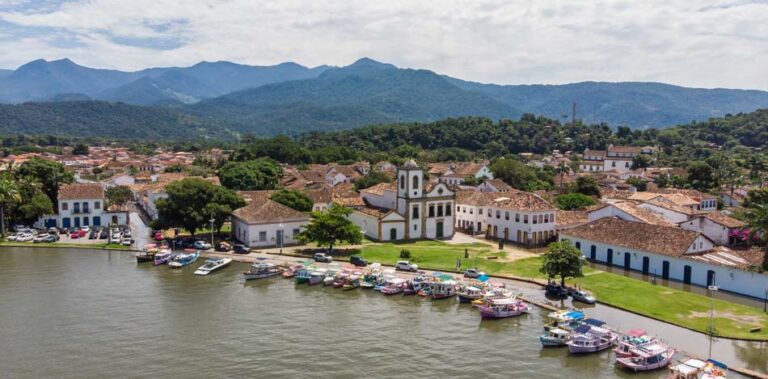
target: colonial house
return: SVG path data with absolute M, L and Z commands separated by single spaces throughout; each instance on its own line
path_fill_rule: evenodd
M 724 191 L 720 193 L 720 197 L 722 200 L 725 206 L 733 207 L 737 207 L 741 206 L 746 197 L 748 193 L 748 189 L 742 188 L 738 188 L 731 191 Z
M 665 197 L 656 197 L 648 201 L 639 204 L 638 207 L 649 211 L 660 216 L 671 223 L 678 224 L 702 213 L 702 212 L 685 205 L 680 205 Z
M 443 183 L 456 185 L 463 184 L 469 176 L 479 180 L 486 179 L 493 179 L 493 175 L 488 167 L 487 163 L 458 163 L 450 166 L 450 169 L 441 176 L 440 176 L 439 181 Z
M 699 286 L 717 285 L 722 290 L 753 297 L 763 297 L 768 286 L 768 276 L 753 269 L 760 262 L 760 255 L 749 251 L 734 251 L 721 247 L 715 247 L 714 242 L 699 232 L 673 227 L 641 223 L 612 218 L 603 218 L 560 233 L 560 240 L 570 240 L 588 260 L 614 267 L 618 267 L 660 277 L 665 280 L 672 280 Z
M 477 186 L 477 191 L 482 192 L 508 192 L 515 189 L 500 179 L 487 179 Z
M 424 172 L 413 160 L 409 160 L 403 167 L 398 168 L 396 183 L 382 183 L 359 192 L 365 206 L 356 209 L 350 219 L 364 231 L 368 237 L 375 239 L 400 240 L 427 239 L 440 239 L 451 238 L 454 233 L 454 220 L 452 212 L 455 202 L 455 193 L 443 183 L 430 183 L 425 181 Z
M 257 247 L 261 248 L 294 245 L 299 243 L 297 236 L 300 232 L 310 221 L 310 216 L 306 213 L 298 211 L 269 199 L 271 191 L 248 191 L 242 195 L 249 204 L 232 212 L 232 233 L 233 237 L 248 247 Z
M 58 198 L 58 214 L 56 220 L 56 225 L 65 228 L 91 226 L 100 226 L 110 224 L 128 225 L 128 212 L 121 210 L 110 212 L 105 209 L 105 193 L 104 186 L 99 183 L 89 183 L 83 184 L 77 183 L 73 184 L 64 185 L 59 189 Z M 50 227 L 51 222 L 45 222 Z
M 588 222 L 592 222 L 604 218 L 618 218 L 623 220 L 643 223 L 656 225 L 671 226 L 675 226 L 675 224 L 668 221 L 662 217 L 652 212 L 642 208 L 637 203 L 630 201 L 620 201 L 612 203 L 605 203 L 593 209 L 588 212 Z
M 611 145 L 607 150 L 592 150 L 586 149 L 583 155 L 583 159 L 579 166 L 581 170 L 586 172 L 605 171 L 615 171 L 619 173 L 627 173 L 631 170 L 632 162 L 634 157 L 641 154 L 652 155 L 657 151 L 656 147 L 615 146 Z
M 540 196 L 536 194 L 512 189 L 514 190 L 502 193 L 462 191 L 458 192 L 456 210 L 457 228 L 473 233 L 484 232 L 489 239 L 500 239 L 524 245 L 541 245 L 554 239 L 556 234 L 556 208 L 550 204 Z
M 704 235 L 711 240 L 720 245 L 727 245 L 732 243 L 731 233 L 746 227 L 745 223 L 720 212 L 711 212 L 704 214 L 695 216 L 691 219 L 682 222 L 678 224 L 681 228 L 698 232 Z

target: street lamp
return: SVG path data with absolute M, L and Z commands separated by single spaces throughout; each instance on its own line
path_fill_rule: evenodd
M 712 353 L 712 340 L 715 333 L 714 316 L 714 295 L 719 289 L 719 287 L 715 285 L 715 277 L 713 274 L 712 281 L 712 285 L 707 286 L 710 296 L 711 303 L 710 316 L 710 337 L 709 356 L 711 359 Z
M 360 242 L 362 242 L 365 240 L 366 236 L 366 230 L 361 230 L 362 240 L 364 240 Z M 364 258 L 364 248 L 362 245 L 360 249 L 360 254 L 361 258 Z M 768 294 L 768 291 L 767 292 Z
M 279 240 L 280 248 L 279 254 L 282 255 L 283 246 L 284 234 L 284 223 L 283 225 L 282 222 L 279 224 L 280 232 L 280 236 Z
M 211 248 L 215 247 L 214 246 L 214 224 L 215 220 L 212 215 L 210 220 L 209 221 L 211 225 Z

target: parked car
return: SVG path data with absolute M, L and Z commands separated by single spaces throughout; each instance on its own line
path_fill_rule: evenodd
M 99 230 L 95 228 L 93 230 L 92 229 L 88 235 L 88 239 L 97 239 L 99 235 Z
M 211 249 L 211 245 L 210 244 L 200 240 L 196 241 L 195 241 L 193 245 L 194 249 L 203 250 L 207 250 Z
M 13 233 L 15 234 L 10 234 L 7 238 L 8 241 L 16 241 L 18 237 L 19 237 L 24 233 Z
M 333 259 L 331 256 L 324 253 L 316 253 L 313 258 L 315 262 L 322 262 L 329 263 L 333 261 Z
M 231 245 L 227 242 L 221 241 L 217 243 L 215 247 L 215 251 L 220 252 L 227 252 L 231 250 Z
M 130 229 L 127 229 L 123 231 L 123 236 L 131 237 L 132 235 L 132 233 Z
M 80 230 L 86 233 L 89 233 L 91 230 L 92 229 L 88 226 L 84 226 L 80 228 Z
M 396 264 L 395 268 L 396 270 L 405 271 L 416 272 L 418 269 L 418 265 L 410 263 L 409 261 L 398 261 Z
M 33 240 L 34 236 L 30 233 L 22 233 L 20 237 L 19 235 L 16 240 L 18 242 L 29 242 Z
M 120 244 L 121 242 L 121 238 L 119 234 L 113 234 L 110 239 L 109 242 L 111 244 Z
M 354 266 L 363 267 L 367 266 L 368 264 L 368 262 L 364 259 L 362 257 L 356 256 L 351 256 L 350 259 L 350 263 L 354 265 Z
M 464 277 L 467 278 L 477 278 L 481 276 L 485 275 L 485 272 L 480 271 L 476 268 L 472 267 L 474 268 L 468 268 L 464 273 Z
M 564 299 L 568 297 L 568 290 L 556 283 L 550 282 L 545 287 L 545 292 L 548 296 L 560 299 Z
M 59 234 L 59 230 L 55 227 L 52 227 L 48 229 L 48 233 L 53 235 L 57 235 Z
M 99 239 L 107 239 L 109 236 L 109 232 L 107 228 L 102 228 L 99 233 Z
M 80 232 L 77 228 L 71 228 L 69 232 L 69 237 L 73 239 L 77 239 L 81 237 Z
M 37 243 L 42 242 L 42 239 L 47 236 L 49 236 L 46 234 L 40 234 L 36 236 L 35 236 L 32 241 L 33 243 Z
M 570 295 L 575 301 L 579 301 L 588 304 L 594 304 L 596 303 L 596 299 L 590 292 L 582 290 L 573 290 L 575 291 L 571 291 Z
M 234 253 L 237 254 L 248 254 L 251 252 L 249 248 L 242 244 L 235 244 L 233 250 Z
M 130 246 L 132 243 L 132 241 L 130 237 L 123 237 L 122 240 L 121 244 L 125 246 Z
M 59 239 L 57 235 L 47 234 L 41 234 L 39 235 L 33 239 L 33 243 L 50 243 L 55 242 Z

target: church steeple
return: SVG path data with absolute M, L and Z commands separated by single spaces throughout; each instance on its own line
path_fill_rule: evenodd
M 397 173 L 398 187 L 398 198 L 421 198 L 423 193 L 424 181 L 424 176 L 423 171 L 413 159 L 409 159 L 404 165 L 399 168 Z

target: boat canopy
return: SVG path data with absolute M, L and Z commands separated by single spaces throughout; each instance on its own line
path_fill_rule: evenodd
M 642 329 L 632 329 L 625 333 L 629 336 L 636 337 L 641 337 L 647 335 L 647 332 Z
M 574 329 L 574 332 L 579 333 L 581 334 L 586 333 L 591 329 L 591 326 L 587 325 L 581 325 Z
M 711 359 L 707 359 L 707 362 L 711 363 L 716 366 L 722 369 L 727 370 L 728 368 L 729 367 L 725 364 L 721 362 L 714 360 L 710 358 Z
M 606 324 L 605 322 L 600 320 L 594 319 L 586 319 L 584 322 L 587 324 L 595 326 L 599 326 L 598 327 Z
M 481 282 L 485 282 L 489 280 L 490 278 L 490 277 L 484 274 L 480 276 L 475 279 Z

